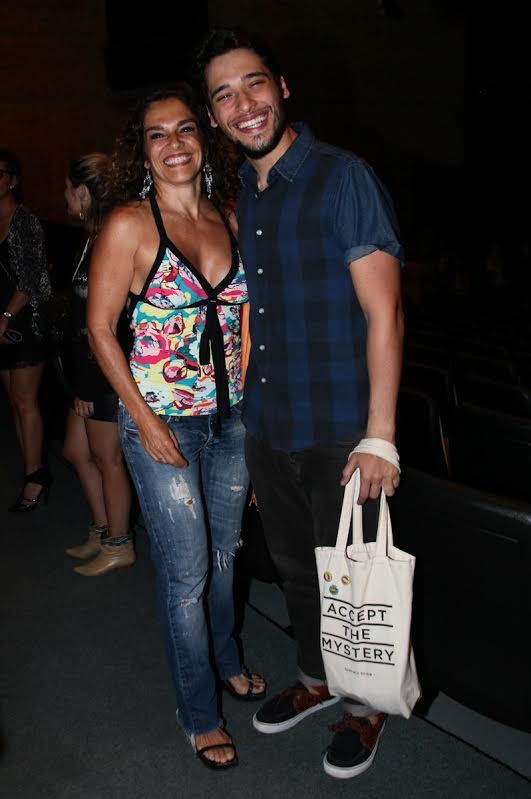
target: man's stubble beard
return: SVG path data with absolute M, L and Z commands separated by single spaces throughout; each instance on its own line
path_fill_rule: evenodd
M 254 148 L 244 145 L 241 141 L 235 138 L 231 137 L 233 141 L 244 156 L 252 160 L 258 160 L 264 157 L 273 151 L 279 143 L 287 127 L 287 120 L 285 110 L 282 103 L 278 110 L 278 117 L 277 122 L 270 139 Z

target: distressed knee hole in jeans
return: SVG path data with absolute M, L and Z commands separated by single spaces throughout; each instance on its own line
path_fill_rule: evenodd
M 177 605 L 180 607 L 184 608 L 193 605 L 197 604 L 199 600 L 196 598 L 189 598 L 185 599 L 182 599 L 177 601 Z
M 173 478 L 169 486 L 170 495 L 177 504 L 185 505 L 189 506 L 192 512 L 193 518 L 196 518 L 196 512 L 195 510 L 196 498 L 190 495 L 190 490 L 187 481 L 181 476 Z

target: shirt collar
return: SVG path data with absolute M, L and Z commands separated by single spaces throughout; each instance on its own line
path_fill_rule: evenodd
M 286 151 L 273 166 L 270 171 L 268 177 L 268 184 L 276 172 L 285 179 L 292 182 L 311 149 L 315 140 L 314 135 L 305 123 L 297 122 L 291 125 L 298 135 Z M 256 171 L 250 162 L 246 160 L 240 168 L 238 173 L 241 181 L 245 184 L 256 186 Z

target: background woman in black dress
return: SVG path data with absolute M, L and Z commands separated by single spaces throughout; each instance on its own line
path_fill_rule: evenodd
M 14 512 L 34 511 L 42 495 L 47 499 L 51 481 L 50 475 L 42 460 L 43 426 L 38 401 L 38 391 L 47 354 L 46 345 L 34 335 L 32 324 L 33 312 L 50 296 L 51 288 L 46 259 L 42 227 L 35 215 L 20 203 L 20 164 L 15 154 L 5 149 L 0 149 L 0 379 L 11 401 L 17 434 L 24 460 L 24 485 L 20 496 L 8 509 Z
M 123 462 L 117 424 L 118 399 L 95 361 L 88 343 L 85 317 L 91 252 L 104 215 L 108 209 L 110 201 L 109 180 L 109 161 L 106 155 L 94 152 L 70 163 L 65 182 L 65 196 L 69 214 L 79 219 L 87 234 L 87 240 L 72 277 L 72 308 L 73 334 L 70 375 L 74 396 L 73 405 L 68 414 L 63 453 L 76 469 L 92 515 L 88 537 L 84 543 L 66 550 L 67 554 L 81 559 L 94 558 L 86 564 L 76 567 L 75 571 L 85 576 L 97 576 L 134 563 L 135 555 L 129 529 L 131 494 L 129 478 Z

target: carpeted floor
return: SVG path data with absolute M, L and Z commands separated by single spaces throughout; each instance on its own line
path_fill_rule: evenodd
M 0 453 L 0 520 L 2 533 L 1 590 L 1 728 L 3 748 L 0 764 L 0 795 L 6 799 L 196 799 L 220 795 L 226 799 L 362 797 L 368 799 L 387 797 L 418 797 L 422 799 L 530 799 L 531 785 L 512 771 L 419 718 L 390 720 L 373 768 L 355 780 L 336 781 L 322 773 L 321 760 L 330 735 L 327 726 L 337 718 L 337 707 L 314 715 L 286 734 L 265 736 L 252 729 L 251 718 L 256 707 L 224 698 L 224 714 L 238 747 L 240 767 L 221 774 L 211 773 L 198 762 L 182 733 L 175 727 L 172 689 L 159 638 L 153 576 L 145 533 L 140 529 L 137 538 L 138 562 L 134 568 L 91 580 L 72 572 L 73 561 L 63 554 L 64 547 L 82 541 L 88 514 L 75 475 L 56 459 L 52 461 L 55 478 L 49 505 L 22 517 L 3 510 L 17 493 L 20 465 L 6 408 L 0 411 L 2 438 Z M 267 675 L 272 693 L 293 679 L 294 645 L 287 635 L 252 608 L 247 608 L 242 635 L 247 664 Z M 261 586 L 262 609 L 270 589 L 272 602 L 278 601 L 271 586 Z

